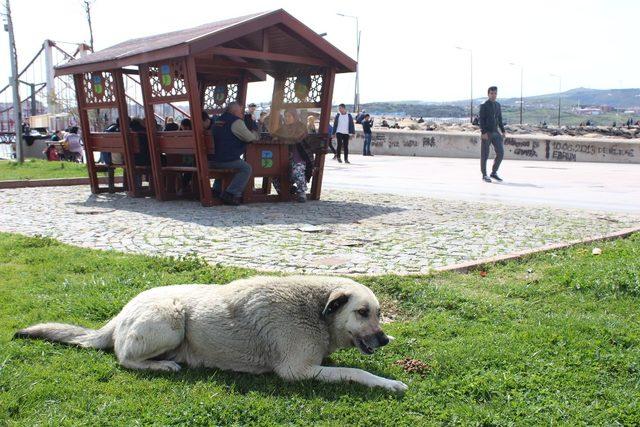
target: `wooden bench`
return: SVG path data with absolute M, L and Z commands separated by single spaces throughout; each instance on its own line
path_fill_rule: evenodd
M 188 172 L 197 173 L 197 168 L 194 166 L 164 166 L 162 167 L 161 168 L 162 172 L 175 173 L 184 173 Z
M 101 173 L 99 172 L 107 173 L 108 189 L 107 191 L 110 193 L 116 193 L 115 180 L 115 169 L 119 167 L 123 167 L 123 165 L 116 165 L 96 164 L 95 169 L 96 173 Z M 126 178 L 125 183 L 120 190 L 125 192 L 126 182 Z
M 161 169 L 163 176 L 167 177 L 165 184 L 164 183 L 167 199 L 186 198 L 198 198 L 199 194 L 198 179 L 198 169 L 194 166 L 177 166 L 163 166 Z M 209 169 L 209 179 L 216 179 L 221 181 L 222 189 L 226 189 L 230 183 L 234 174 L 238 171 L 235 169 Z M 192 174 L 190 182 L 191 188 L 182 188 L 184 181 L 180 180 L 181 175 L 187 173 Z M 220 201 L 216 199 L 215 204 L 220 204 Z M 174 175 L 172 179 L 168 177 Z

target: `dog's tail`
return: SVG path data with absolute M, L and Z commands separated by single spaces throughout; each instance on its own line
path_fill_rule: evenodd
M 42 339 L 50 341 L 92 348 L 103 349 L 108 349 L 113 347 L 113 335 L 116 324 L 116 318 L 112 318 L 105 326 L 98 330 L 90 329 L 74 325 L 57 323 L 47 323 L 37 324 L 21 330 L 15 333 L 13 338 L 25 338 Z

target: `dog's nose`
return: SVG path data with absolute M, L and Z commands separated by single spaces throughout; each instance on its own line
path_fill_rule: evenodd
M 390 340 L 389 339 L 384 332 L 381 331 L 376 334 L 376 338 L 378 342 L 380 347 L 384 346 L 388 344 Z

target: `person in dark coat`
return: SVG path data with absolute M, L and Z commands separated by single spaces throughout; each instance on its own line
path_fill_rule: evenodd
M 179 126 L 175 121 L 173 117 L 166 117 L 165 120 L 165 125 L 163 130 L 166 131 L 177 131 L 179 130 Z
M 481 167 L 482 179 L 486 182 L 492 182 L 492 178 L 499 182 L 503 181 L 497 174 L 504 155 L 504 147 L 503 142 L 506 134 L 502 119 L 501 106 L 496 100 L 497 96 L 497 86 L 492 86 L 488 88 L 488 99 L 480 107 L 479 122 L 481 130 Z M 490 145 L 493 145 L 496 155 L 493 165 L 491 175 L 487 175 L 486 165 L 489 155 Z
M 251 177 L 252 171 L 251 165 L 240 158 L 245 152 L 246 144 L 259 140 L 259 133 L 250 131 L 246 126 L 243 119 L 243 113 L 241 105 L 235 102 L 230 102 L 226 108 L 224 113 L 216 118 L 212 125 L 212 134 L 214 145 L 214 154 L 209 156 L 209 167 L 215 169 L 235 169 L 236 171 L 228 187 L 222 192 L 220 180 L 216 180 L 212 189 L 214 193 L 220 197 L 225 204 L 238 205 L 241 201 L 241 197 L 244 189 Z
M 250 103 L 248 106 L 246 113 L 244 115 L 244 121 L 247 128 L 251 131 L 258 131 L 259 128 L 254 116 L 256 108 L 257 107 L 255 103 Z
M 334 153 L 333 159 L 336 160 L 337 158 L 337 153 L 336 149 L 333 144 L 333 126 L 329 122 L 328 129 L 329 138 L 328 143 L 328 147 L 333 155 Z
M 365 114 L 365 115 L 361 123 L 363 130 L 364 137 L 363 152 L 363 156 L 374 156 L 371 152 L 372 129 L 373 125 L 373 120 L 369 114 Z

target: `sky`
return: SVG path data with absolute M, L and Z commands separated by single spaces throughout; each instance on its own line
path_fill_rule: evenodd
M 520 96 L 520 72 L 522 67 L 524 96 L 558 92 L 560 79 L 549 74 L 561 75 L 562 90 L 580 87 L 603 89 L 640 87 L 640 58 L 637 54 L 638 18 L 640 14 L 640 0 L 527 1 L 475 0 L 367 2 L 361 1 L 249 1 L 229 2 L 186 0 L 93 0 L 92 11 L 95 47 L 99 50 L 128 39 L 192 27 L 205 23 L 262 11 L 283 8 L 317 32 L 327 34 L 326 39 L 348 55 L 356 58 L 356 19 L 338 17 L 337 13 L 357 16 L 361 34 L 360 63 L 360 82 L 361 102 L 414 100 L 441 101 L 468 99 L 470 94 L 470 51 L 455 48 L 471 49 L 473 57 L 473 97 L 483 97 L 489 85 L 498 85 L 500 98 Z M 31 58 L 47 38 L 63 42 L 89 42 L 89 32 L 81 0 L 11 0 L 20 68 Z M 354 73 L 337 76 L 333 102 L 353 103 Z M 0 82 L 3 87 L 10 74 L 8 50 L 8 33 L 2 32 L 0 39 Z M 248 100 L 257 102 L 270 100 L 271 82 L 250 84 Z

